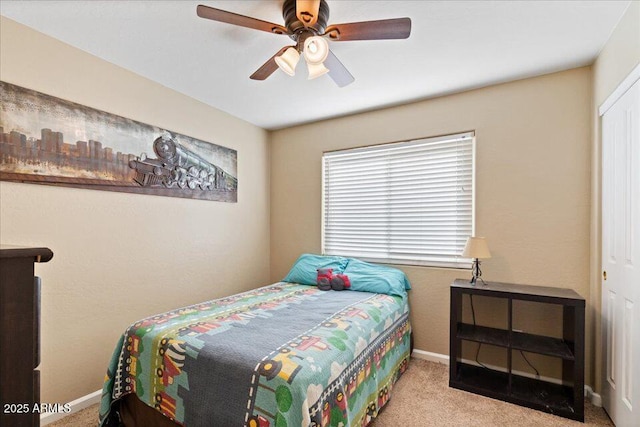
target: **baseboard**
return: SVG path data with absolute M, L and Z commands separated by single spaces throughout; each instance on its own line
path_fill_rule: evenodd
M 96 403 L 99 403 L 102 395 L 102 390 L 98 390 L 85 396 L 79 398 L 69 403 L 70 409 L 68 412 L 62 413 L 48 413 L 42 414 L 40 418 L 40 422 L 41 426 L 49 424 L 64 418 L 72 414 L 80 411 Z
M 442 364 L 449 365 L 449 357 L 446 355 L 435 353 L 417 349 L 414 348 L 411 356 L 417 359 L 425 360 Z
M 600 394 L 593 392 L 592 388 L 588 385 L 585 385 L 585 397 L 587 397 L 595 407 L 602 407 L 602 398 Z
M 425 360 L 442 364 L 449 365 L 449 356 L 447 355 L 435 353 L 417 349 L 414 348 L 411 356 L 417 359 Z M 601 407 L 602 405 L 602 400 L 600 395 L 594 392 L 590 385 L 584 385 L 584 396 L 588 398 L 594 406 Z M 549 382 L 559 384 L 563 383 L 559 379 L 542 376 L 538 379 Z M 513 373 L 522 376 L 532 378 L 536 378 L 536 376 L 530 373 L 521 371 L 514 370 Z M 505 368 L 487 364 L 485 364 L 488 368 L 502 372 L 506 372 Z M 481 366 L 473 360 L 462 359 L 464 363 L 479 366 Z

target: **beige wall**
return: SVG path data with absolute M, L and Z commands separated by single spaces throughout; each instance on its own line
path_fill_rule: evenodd
M 591 219 L 591 292 L 593 303 L 593 318 L 597 320 L 592 331 L 595 360 L 593 372 L 595 388 L 597 392 L 601 392 L 601 362 L 602 364 L 600 335 L 601 293 L 601 170 L 601 143 L 600 120 L 598 112 L 599 107 L 624 79 L 640 62 L 640 2 L 633 1 L 610 37 L 593 66 L 593 86 L 592 113 L 593 134 L 592 147 L 592 196 Z
M 477 138 L 476 211 L 477 234 L 487 237 L 493 257 L 483 263 L 483 275 L 490 280 L 573 288 L 587 299 L 590 307 L 589 277 L 591 94 L 591 68 L 585 67 L 572 70 L 495 86 L 411 104 L 277 131 L 272 134 L 271 161 L 271 279 L 281 279 L 300 253 L 321 251 L 321 159 L 323 151 L 475 130 Z M 414 285 L 410 295 L 416 349 L 448 355 L 449 285 L 455 277 L 470 277 L 470 271 L 417 267 L 402 267 Z M 537 320 L 523 325 L 525 330 L 546 330 L 558 320 L 557 314 L 522 308 L 523 314 L 534 314 Z M 592 353 L 587 353 L 587 366 L 592 362 Z M 531 357 L 534 363 L 546 363 Z M 475 312 L 482 313 L 481 303 Z
M 37 266 L 36 273 L 43 278 L 42 313 L 42 401 L 65 403 L 101 388 L 107 364 L 118 337 L 131 322 L 148 315 L 267 284 L 269 279 L 269 193 L 268 134 L 263 130 L 2 17 L 0 24 L 2 45 L 0 76 L 2 80 L 238 150 L 238 204 L 0 182 L 0 227 L 2 243 L 49 246 L 55 254 L 51 262 Z

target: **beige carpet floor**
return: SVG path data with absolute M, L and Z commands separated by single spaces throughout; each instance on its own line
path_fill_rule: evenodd
M 585 424 L 534 410 L 458 390 L 448 387 L 448 367 L 440 364 L 413 359 L 406 372 L 393 389 L 393 396 L 371 427 L 388 427 L 409 426 L 424 427 L 431 426 L 454 427 L 492 427 L 503 426 L 534 427 L 547 426 L 551 427 L 604 426 L 614 427 L 603 409 L 596 407 L 585 401 Z M 98 405 L 94 405 L 48 426 L 54 427 L 80 427 L 97 425 Z

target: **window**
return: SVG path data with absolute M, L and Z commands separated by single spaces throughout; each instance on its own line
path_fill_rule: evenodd
M 323 253 L 355 257 L 375 262 L 450 267 L 470 267 L 470 261 L 460 257 L 468 236 L 472 235 L 474 226 L 474 132 L 323 153 Z

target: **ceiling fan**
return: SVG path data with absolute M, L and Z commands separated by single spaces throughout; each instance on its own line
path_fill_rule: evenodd
M 287 35 L 296 43 L 291 46 L 286 46 L 281 49 L 249 77 L 255 80 L 266 80 L 278 67 L 290 75 L 294 75 L 296 66 L 302 54 L 309 68 L 309 79 L 315 78 L 327 73 L 340 88 L 353 82 L 354 78 L 346 68 L 331 51 L 326 40 L 335 41 L 405 39 L 409 37 L 411 30 L 411 22 L 410 17 L 340 24 L 327 26 L 329 15 L 329 7 L 326 0 L 284 0 L 283 7 L 284 26 L 203 5 L 197 6 L 197 15 L 203 18 L 254 29 L 280 35 Z

